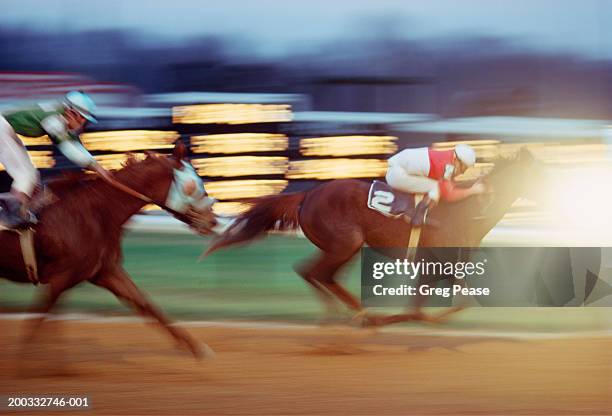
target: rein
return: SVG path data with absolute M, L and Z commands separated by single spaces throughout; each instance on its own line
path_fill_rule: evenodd
M 174 215 L 180 216 L 185 215 L 166 206 L 165 204 L 156 202 L 149 197 L 118 181 L 114 178 L 107 180 L 104 178 L 102 178 L 104 181 L 117 189 L 134 197 L 141 200 L 146 203 L 154 204 L 158 206 L 164 210 Z

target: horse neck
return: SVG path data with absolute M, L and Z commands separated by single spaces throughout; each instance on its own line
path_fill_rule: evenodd
M 112 227 L 120 227 L 145 206 L 147 202 L 126 193 L 98 179 L 92 209 L 101 213 L 107 226 Z M 115 179 L 123 184 L 155 201 L 162 201 L 170 184 L 171 176 L 168 172 L 169 168 L 160 163 L 147 165 L 143 162 L 123 169 L 115 173 Z
M 493 228 L 494 228 L 510 209 L 513 204 L 520 196 L 521 190 L 519 186 L 513 186 L 508 177 L 513 176 L 514 169 L 508 167 L 505 171 L 498 174 L 489 181 L 494 191 L 493 200 L 489 202 L 479 202 L 481 210 L 481 216 L 485 218 L 476 226 L 476 234 L 481 239 Z

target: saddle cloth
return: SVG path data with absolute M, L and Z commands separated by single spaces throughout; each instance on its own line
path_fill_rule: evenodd
M 19 203 L 15 197 L 9 193 L 0 194 L 0 232 L 6 231 L 18 233 L 22 256 L 29 280 L 35 285 L 39 283 L 35 249 L 34 248 L 34 232 L 32 228 L 21 230 L 12 230 L 7 228 L 3 225 L 10 216 L 18 208 Z
M 415 195 L 398 191 L 393 189 L 385 182 L 374 180 L 371 185 L 368 196 L 367 206 L 372 209 L 388 217 L 396 218 L 406 214 L 411 217 L 413 216 L 415 207 Z

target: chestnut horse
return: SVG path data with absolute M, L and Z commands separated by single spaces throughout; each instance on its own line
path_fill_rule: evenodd
M 177 341 L 178 345 L 186 348 L 196 357 L 202 356 L 202 348 L 187 332 L 173 325 L 161 310 L 153 304 L 135 284 L 122 266 L 121 240 L 123 235 L 123 225 L 146 204 L 145 199 L 149 199 L 163 206 L 175 177 L 175 170 L 184 169 L 185 146 L 178 141 L 172 157 L 150 153 L 143 161 L 129 160 L 126 166 L 114 173 L 114 179 L 146 197 L 141 199 L 117 189 L 100 178 L 79 174 L 74 177 L 53 181 L 47 185 L 57 197 L 57 201 L 43 208 L 39 214 L 39 223 L 35 226 L 34 243 L 40 282 L 47 286 L 43 301 L 33 308 L 34 312 L 45 314 L 51 310 L 63 293 L 85 280 L 110 291 L 120 300 L 130 305 L 143 315 L 154 319 Z M 0 234 L 0 277 L 17 282 L 30 283 L 22 257 L 18 234 L 3 230 Z M 191 225 L 197 220 L 198 230 L 203 233 L 216 223 L 210 206 L 194 215 L 185 215 L 173 212 L 177 218 Z M 35 321 L 27 340 L 31 340 L 45 315 Z
M 339 300 L 358 314 L 364 314 L 360 301 L 343 287 L 336 279 L 338 270 L 356 255 L 364 244 L 381 249 L 407 247 L 411 229 L 409 224 L 402 219 L 389 218 L 367 207 L 367 200 L 370 183 L 351 179 L 341 179 L 327 182 L 307 191 L 260 198 L 221 235 L 214 240 L 205 255 L 225 247 L 250 241 L 273 229 L 288 230 L 300 227 L 307 238 L 321 250 L 313 258 L 295 268 L 299 275 L 315 289 L 328 308 L 328 312 L 336 311 L 334 298 Z M 535 189 L 533 185 L 539 176 L 544 176 L 540 165 L 527 150 L 522 149 L 514 158 L 498 160 L 491 172 L 483 179 L 492 192 L 485 195 L 470 197 L 462 201 L 451 203 L 442 202 L 430 211 L 428 218 L 434 219 L 436 227 L 425 227 L 421 233 L 420 247 L 477 247 L 486 234 L 494 227 L 519 197 L 534 196 Z M 386 323 L 412 319 L 429 319 L 420 313 L 420 305 L 416 305 L 418 313 L 406 314 L 381 322 Z

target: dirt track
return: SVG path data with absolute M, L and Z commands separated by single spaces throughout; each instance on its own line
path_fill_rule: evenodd
M 379 333 L 350 329 L 272 329 L 190 328 L 191 333 L 214 348 L 217 353 L 216 360 L 197 362 L 175 349 L 164 335 L 143 324 L 52 323 L 45 332 L 45 338 L 32 347 L 27 360 L 18 361 L 18 341 L 23 323 L 0 320 L 0 394 L 54 394 L 89 395 L 93 408 L 90 412 L 72 411 L 68 414 L 386 414 L 612 414 L 612 342 L 610 338 L 531 340 L 471 337 L 414 336 L 397 333 Z M 49 411 L 28 412 L 43 415 Z

